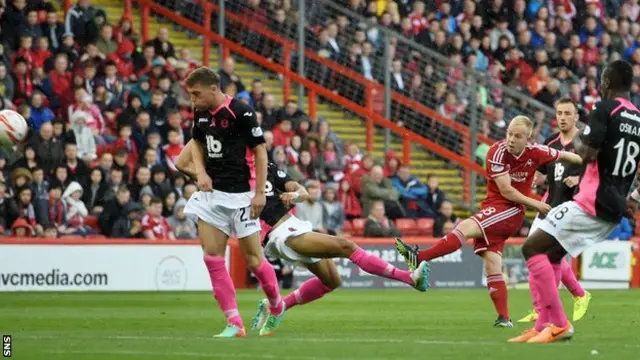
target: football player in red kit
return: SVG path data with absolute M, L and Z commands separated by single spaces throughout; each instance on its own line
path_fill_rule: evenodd
M 567 163 L 582 164 L 582 159 L 577 155 L 569 152 L 559 151 L 539 144 L 530 144 L 533 127 L 532 121 L 524 116 L 517 116 L 509 124 L 506 139 L 492 145 L 487 155 L 486 167 L 487 177 L 487 197 L 482 203 L 482 209 L 474 215 L 460 223 L 454 230 L 429 249 L 420 251 L 417 247 L 411 248 L 400 239 L 396 239 L 397 249 L 412 270 L 422 261 L 429 261 L 460 249 L 467 240 L 473 239 L 475 253 L 483 258 L 487 279 L 488 291 L 499 316 L 494 325 L 498 327 L 514 327 L 509 316 L 507 301 L 507 288 L 502 275 L 502 252 L 505 240 L 517 234 L 522 225 L 525 213 L 525 206 L 529 206 L 544 214 L 550 211 L 550 205 L 529 197 L 535 172 L 539 166 L 559 160 Z

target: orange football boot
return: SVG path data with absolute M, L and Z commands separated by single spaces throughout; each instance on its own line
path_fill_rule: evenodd
M 538 335 L 540 333 L 534 329 L 536 328 L 530 328 L 525 330 L 518 336 L 510 339 L 509 338 L 508 342 L 515 343 L 525 343 L 532 338 Z
M 575 331 L 571 323 L 567 321 L 566 327 L 560 327 L 552 324 L 548 324 L 546 328 L 541 332 L 537 335 L 527 341 L 527 343 L 551 343 L 559 341 L 569 340 L 574 336 Z

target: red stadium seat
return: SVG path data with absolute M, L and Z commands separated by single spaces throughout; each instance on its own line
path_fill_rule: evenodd
M 350 220 L 349 221 L 348 219 L 344 221 L 343 227 L 342 231 L 346 233 L 352 234 L 353 232 L 353 226 Z
M 418 230 L 416 222 L 414 219 L 402 218 L 403 219 L 398 219 L 395 221 L 395 225 L 400 232 L 403 236 L 410 236 L 418 234 Z
M 352 234 L 355 236 L 363 236 L 364 234 L 364 227 L 367 220 L 366 218 L 359 218 L 357 219 L 353 219 L 352 222 L 353 227 Z
M 421 219 L 417 219 L 417 234 L 415 235 L 424 236 L 432 236 L 433 234 L 434 220 L 430 218 L 419 218 Z
M 84 223 L 85 225 L 90 227 L 95 230 L 99 231 L 98 220 L 96 216 L 86 216 L 84 219 Z
M 63 240 L 82 240 L 86 239 L 82 236 L 76 235 L 63 235 L 59 237 L 59 238 Z

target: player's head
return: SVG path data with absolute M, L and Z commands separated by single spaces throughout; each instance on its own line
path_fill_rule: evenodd
M 612 99 L 622 93 L 626 93 L 630 92 L 634 76 L 633 75 L 633 69 L 630 63 L 622 60 L 618 60 L 608 64 L 602 74 L 601 81 L 600 94 L 604 100 Z
M 528 143 L 532 135 L 533 123 L 527 116 L 516 116 L 511 121 L 508 127 L 506 139 L 507 150 L 514 155 L 520 155 Z
M 562 98 L 556 102 L 556 107 L 555 105 L 557 123 L 559 128 L 561 132 L 565 133 L 570 131 L 575 128 L 577 122 L 579 117 L 577 106 L 573 100 L 569 98 Z
M 185 81 L 186 87 L 191 99 L 193 107 L 197 110 L 205 110 L 218 106 L 217 99 L 220 92 L 220 79 L 217 73 L 213 70 L 207 67 L 201 67 L 192 71 L 187 77 Z

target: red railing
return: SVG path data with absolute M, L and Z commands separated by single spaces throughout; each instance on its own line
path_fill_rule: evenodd
M 362 76 L 332 61 L 320 57 L 308 49 L 304 54 L 310 59 L 330 68 L 339 74 L 348 77 L 369 89 L 366 93 L 364 106 L 336 94 L 330 90 L 311 81 L 292 71 L 290 65 L 291 54 L 298 46 L 288 40 L 246 22 L 239 16 L 229 12 L 224 13 L 228 20 L 241 22 L 252 30 L 268 39 L 282 44 L 284 66 L 270 61 L 264 57 L 246 48 L 211 31 L 210 26 L 201 25 L 187 19 L 149 0 L 125 0 L 129 2 L 134 1 L 139 5 L 142 17 L 142 35 L 149 33 L 148 12 L 152 11 L 202 36 L 209 41 L 213 41 L 223 48 L 225 56 L 232 52 L 259 64 L 266 69 L 283 75 L 283 98 L 288 99 L 291 95 L 291 83 L 295 82 L 303 85 L 308 90 L 309 114 L 315 120 L 317 96 L 321 96 L 344 107 L 366 119 L 366 134 L 367 150 L 373 150 L 375 125 L 389 129 L 403 139 L 403 160 L 410 161 L 410 143 L 415 142 L 450 160 L 459 164 L 465 168 L 464 201 L 470 201 L 470 182 L 471 170 L 484 175 L 484 169 L 473 161 L 473 157 L 470 153 L 470 136 L 469 129 L 444 117 L 423 105 L 394 93 L 401 104 L 425 111 L 437 121 L 445 126 L 459 131 L 465 140 L 466 155 L 460 155 L 415 133 L 397 125 L 374 111 L 373 91 L 383 91 L 379 84 L 369 81 Z M 211 23 L 211 14 L 218 8 L 210 3 L 204 1 L 204 23 Z M 209 59 L 211 49 L 205 44 L 203 48 L 203 59 Z

